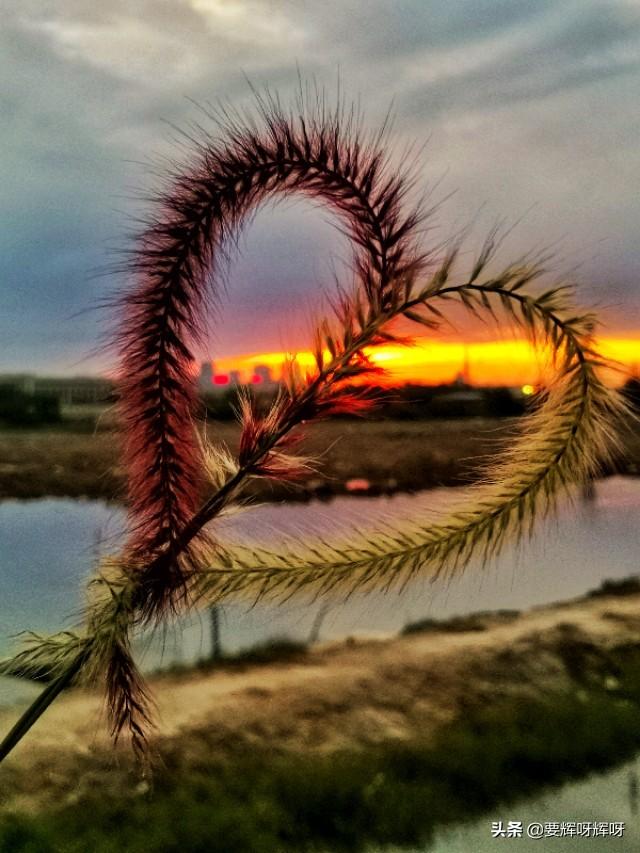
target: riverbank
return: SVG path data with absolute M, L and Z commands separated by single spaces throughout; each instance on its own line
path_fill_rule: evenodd
M 101 701 L 92 691 L 75 690 L 54 705 L 0 770 L 4 839 L 11 838 L 11 851 L 86 850 L 171 851 L 186 850 L 263 851 L 308 849 L 363 850 L 367 843 L 423 843 L 438 826 L 466 819 L 547 784 L 609 766 L 640 749 L 640 590 L 634 582 L 610 587 L 598 595 L 529 611 L 486 614 L 439 625 L 430 622 L 390 640 L 348 642 L 302 651 L 284 660 L 155 677 L 159 726 L 154 742 L 159 762 L 152 790 L 133 768 L 124 746 L 112 753 L 100 719 Z M 0 724 L 5 731 L 18 710 L 1 712 Z
M 250 484 L 249 493 L 263 500 L 305 500 L 330 497 L 341 494 L 381 494 L 467 484 L 477 479 L 489 459 L 497 456 L 513 434 L 517 422 L 507 419 L 469 419 L 451 421 L 367 421 L 335 420 L 310 426 L 300 451 L 318 460 L 317 471 L 311 471 L 295 488 L 255 481 Z M 0 498 L 85 497 L 121 502 L 124 494 L 124 471 L 119 460 L 119 438 L 113 423 L 105 418 L 101 421 L 74 422 L 57 429 L 0 431 Z M 625 459 L 618 472 L 636 474 L 640 471 L 640 431 L 628 434 Z M 208 433 L 211 440 L 222 440 L 234 451 L 238 446 L 238 428 L 234 423 L 223 422 L 209 424 Z

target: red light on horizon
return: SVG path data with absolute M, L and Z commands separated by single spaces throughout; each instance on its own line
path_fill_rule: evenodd
M 251 378 L 251 383 L 254 384 L 259 384 L 263 382 L 263 378 L 261 375 L 257 374 L 253 374 Z
M 212 383 L 216 385 L 225 385 L 229 384 L 229 376 L 226 374 L 217 374 L 212 377 Z

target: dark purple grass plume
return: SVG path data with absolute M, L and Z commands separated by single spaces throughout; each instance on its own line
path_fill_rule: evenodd
M 400 208 L 409 186 L 406 176 L 389 168 L 383 147 L 384 133 L 364 139 L 358 121 L 340 106 L 328 116 L 318 101 L 314 110 L 289 116 L 273 98 L 258 98 L 258 119 L 245 118 L 227 111 L 218 114 L 221 135 L 201 140 L 190 166 L 173 179 L 171 188 L 158 199 L 149 225 L 140 237 L 129 267 L 137 281 L 121 301 L 121 324 L 118 332 L 120 411 L 125 433 L 124 458 L 128 476 L 131 534 L 128 549 L 132 565 L 143 566 L 143 606 L 151 613 L 175 604 L 197 564 L 197 535 L 186 541 L 185 529 L 196 512 L 202 489 L 203 460 L 193 421 L 196 398 L 193 368 L 193 348 L 202 337 L 207 305 L 217 294 L 220 268 L 226 259 L 225 244 L 234 239 L 248 215 L 269 196 L 297 193 L 321 200 L 339 215 L 356 248 L 355 273 L 366 301 L 380 311 L 394 302 L 394 283 L 421 265 L 414 247 L 420 215 L 416 209 L 404 214 Z M 354 410 L 363 405 L 360 397 L 334 393 L 332 401 L 310 394 L 308 416 Z M 283 407 L 282 424 L 292 414 Z

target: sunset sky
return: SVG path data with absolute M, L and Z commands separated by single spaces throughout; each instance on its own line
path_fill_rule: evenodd
M 384 384 L 420 383 L 427 384 L 449 383 L 459 377 L 474 385 L 504 385 L 509 386 L 545 384 L 554 372 L 547 354 L 537 351 L 529 342 L 522 340 L 502 340 L 478 341 L 466 344 L 454 341 L 436 341 L 425 339 L 410 347 L 387 345 L 366 352 L 375 364 L 385 368 L 386 375 L 376 380 Z M 640 368 L 640 354 L 637 338 L 603 338 L 598 341 L 600 353 L 611 360 L 613 369 L 606 374 L 612 384 L 620 385 L 632 371 L 635 376 Z M 269 368 L 274 379 L 280 379 L 285 354 L 277 351 L 219 358 L 213 364 L 218 380 L 229 376 L 230 371 L 237 370 L 243 382 L 251 382 L 256 367 L 261 365 Z M 291 355 L 296 358 L 302 371 L 314 369 L 314 358 L 312 352 L 303 350 Z
M 105 272 L 127 242 L 134 218 L 145 209 L 135 197 L 153 186 L 149 165 L 168 155 L 182 161 L 172 128 L 203 119 L 194 103 L 227 99 L 239 104 L 251 103 L 250 86 L 271 85 L 287 99 L 296 88 L 298 72 L 335 92 L 338 73 L 344 91 L 359 100 L 371 126 L 379 124 L 393 101 L 398 148 L 411 141 L 426 143 L 420 160 L 424 186 L 434 187 L 432 200 L 443 199 L 430 236 L 438 241 L 473 220 L 470 253 L 497 219 L 519 223 L 502 250 L 505 261 L 529 249 L 551 246 L 559 274 L 569 273 L 580 283 L 582 302 L 599 308 L 605 321 L 602 337 L 606 351 L 629 365 L 640 362 L 640 109 L 640 4 L 634 0 L 301 0 L 145 0 L 139 3 L 75 0 L 7 0 L 0 32 L 2 145 L 0 211 L 0 372 L 93 373 L 110 368 L 109 355 L 97 350 L 108 333 L 108 314 L 97 308 L 127 282 Z M 329 216 L 305 201 L 262 208 L 241 240 L 241 255 L 231 267 L 228 287 L 201 358 L 242 369 L 251 353 L 263 364 L 267 355 L 309 348 L 309 323 L 350 254 Z M 461 369 L 466 341 L 472 380 L 534 380 L 538 364 L 524 344 L 512 344 L 473 324 L 464 323 L 407 353 L 388 352 L 387 364 L 403 379 L 444 382 Z

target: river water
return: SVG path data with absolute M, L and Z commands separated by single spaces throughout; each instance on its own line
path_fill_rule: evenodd
M 472 561 L 462 575 L 446 582 L 431 583 L 417 578 L 401 593 L 354 595 L 346 602 L 333 602 L 322 620 L 320 639 L 327 640 L 350 636 L 397 633 L 405 624 L 424 618 L 442 618 L 482 610 L 504 608 L 520 609 L 577 596 L 600 585 L 604 579 L 625 577 L 638 572 L 640 479 L 616 477 L 597 482 L 594 499 L 565 502 L 557 516 L 539 524 L 532 539 L 520 546 L 507 548 L 488 567 Z M 116 551 L 124 526 L 122 509 L 96 501 L 43 499 L 30 501 L 5 501 L 0 503 L 0 654 L 8 652 L 14 635 L 26 629 L 48 633 L 73 624 L 82 605 L 83 582 L 95 566 L 98 555 Z M 225 538 L 269 542 L 310 530 L 339 537 L 354 526 L 365 530 L 395 517 L 426 517 L 460 499 L 460 490 L 442 489 L 411 495 L 369 498 L 340 497 L 328 503 L 260 505 L 219 520 Z M 321 605 L 293 603 L 282 606 L 225 605 L 220 616 L 222 647 L 229 653 L 275 637 L 307 639 Z M 208 614 L 195 614 L 170 627 L 161 637 L 147 638 L 140 649 L 146 669 L 177 662 L 189 663 L 210 651 Z M 0 683 L 0 704 L 30 693 L 31 686 L 3 679 Z
M 393 851 L 386 847 L 384 853 L 496 853 L 511 851 L 523 853 L 574 853 L 587 850 L 596 853 L 636 853 L 640 848 L 639 793 L 640 760 L 636 759 L 606 773 L 593 775 L 583 780 L 552 789 L 509 806 L 500 808 L 480 819 L 440 831 L 426 847 Z M 522 837 L 493 836 L 492 829 L 494 822 L 501 822 L 505 832 L 510 820 L 522 826 Z M 624 824 L 622 835 L 610 834 L 610 824 Z M 565 834 L 573 832 L 571 824 L 582 824 L 581 836 Z M 608 825 L 597 831 L 602 834 L 594 835 L 593 823 Z M 542 835 L 536 838 L 527 837 L 528 831 Z M 372 849 L 369 853 L 383 853 Z

